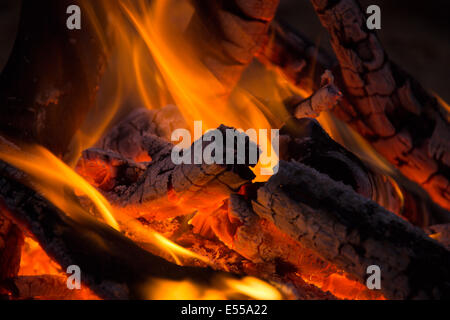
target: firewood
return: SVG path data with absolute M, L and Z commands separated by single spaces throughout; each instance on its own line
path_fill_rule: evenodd
M 411 183 L 400 174 L 394 176 L 395 181 L 369 163 L 360 159 L 355 155 L 333 140 L 320 125 L 317 120 L 309 118 L 293 119 L 288 120 L 280 130 L 280 159 L 288 161 L 295 160 L 311 167 L 327 175 L 336 181 L 340 181 L 351 187 L 359 194 L 376 202 L 386 209 L 403 217 L 415 225 L 424 228 L 431 225 L 450 222 L 450 213 L 433 202 L 425 192 L 415 185 Z
M 316 91 L 309 98 L 305 99 L 295 96 L 290 99 L 287 103 L 293 109 L 292 113 L 296 118 L 311 117 L 318 117 L 321 112 L 331 110 L 339 101 L 342 97 L 342 94 L 334 83 L 334 78 L 331 72 L 328 70 L 322 75 L 321 88 Z
M 143 286 L 150 279 L 189 280 L 202 285 L 211 285 L 218 277 L 226 275 L 231 276 L 228 272 L 236 274 L 256 276 L 270 281 L 276 285 L 291 283 L 295 287 L 293 292 L 289 288 L 279 287 L 287 297 L 295 298 L 332 299 L 332 295 L 323 292 L 299 279 L 290 280 L 269 272 L 264 265 L 253 264 L 218 242 L 208 242 L 188 232 L 184 232 L 176 237 L 180 244 L 185 244 L 187 248 L 210 259 L 215 267 L 226 272 L 215 272 L 201 261 L 192 260 L 189 266 L 182 267 L 172 263 L 139 247 L 136 242 L 131 240 L 103 223 L 93 218 L 87 213 L 82 217 L 73 218 L 68 216 L 37 193 L 25 186 L 27 177 L 16 169 L 1 162 L 0 179 L 0 202 L 3 208 L 8 210 L 8 217 L 37 240 L 46 253 L 64 269 L 71 265 L 80 266 L 82 283 L 103 299 L 141 299 L 146 297 Z M 32 294 L 44 290 L 48 287 L 35 286 Z M 27 279 L 34 283 L 41 283 L 42 277 Z M 19 282 L 28 283 L 25 278 Z
M 65 270 L 69 265 L 76 265 L 80 267 L 82 274 L 82 282 L 95 292 L 99 297 L 107 299 L 141 299 L 145 297 L 142 287 L 150 278 L 159 278 L 175 280 L 189 279 L 206 285 L 213 277 L 219 275 L 209 269 L 178 266 L 148 252 L 140 248 L 132 241 L 115 230 L 93 218 L 87 213 L 83 217 L 71 218 L 37 193 L 24 185 L 27 181 L 27 177 L 20 171 L 2 162 L 0 172 L 0 201 L 3 212 L 7 212 L 7 217 L 12 220 L 23 230 L 33 235 L 47 254 Z
M 74 32 L 66 28 L 66 10 L 69 5 L 79 4 L 83 1 L 51 0 L 44 3 L 25 1 L 22 6 L 17 38 L 8 62 L 0 76 L 0 122 L 1 134 L 16 142 L 27 143 L 35 143 L 43 145 L 58 155 L 64 155 L 72 138 L 81 125 L 90 108 L 95 105 L 96 92 L 106 58 L 94 28 L 87 19 L 83 19 L 83 32 Z M 42 22 L 41 16 L 48 17 Z
M 107 131 L 100 141 L 96 143 L 94 147 L 104 150 L 115 152 L 128 159 L 136 161 L 151 161 L 151 153 L 157 153 L 157 151 L 149 152 L 149 149 L 154 149 L 158 146 L 152 146 L 148 144 L 161 143 L 163 147 L 163 142 L 157 142 L 161 140 L 170 141 L 171 135 L 175 129 L 186 128 L 187 126 L 181 114 L 175 105 L 169 105 L 157 110 L 150 110 L 142 108 L 134 110 L 126 117 Z M 151 135 L 150 139 L 145 138 L 147 135 Z
M 9 219 L 4 216 L 1 212 L 3 210 L 0 210 L 0 281 L 17 276 L 20 267 L 21 249 L 24 241 L 22 233 L 16 225 Z
M 128 161 L 117 154 L 115 157 L 104 153 L 100 150 L 89 150 L 85 151 L 78 165 L 78 172 L 92 182 L 86 169 L 90 167 L 95 172 L 103 172 L 105 167 L 110 167 L 109 171 L 132 172 L 136 180 L 114 180 L 117 174 L 99 174 L 110 179 L 97 185 L 111 203 L 113 205 L 132 216 L 158 217 L 158 220 L 191 213 L 197 210 L 209 210 L 219 207 L 231 192 L 237 192 L 241 186 L 253 180 L 255 176 L 249 168 L 249 164 L 228 165 L 224 164 L 194 164 L 193 158 L 194 154 L 195 142 L 190 149 L 182 151 L 191 155 L 191 163 L 174 164 L 171 157 L 172 147 L 170 143 L 166 142 L 155 136 L 147 135 L 145 145 L 157 146 L 158 152 L 151 152 L 152 161 L 146 164 L 145 173 L 135 174 L 139 170 L 134 162 Z M 236 155 L 237 146 L 233 146 L 234 150 L 230 150 L 224 142 L 223 154 L 230 153 Z M 229 128 L 222 126 L 217 129 L 224 133 Z M 247 139 L 247 149 L 251 142 Z M 158 142 L 155 145 L 155 138 Z M 201 142 L 206 146 L 205 142 Z
M 329 6 L 329 1 L 312 1 L 322 23 L 330 33 L 332 44 L 340 65 L 347 96 L 356 109 L 355 118 L 364 124 L 367 129 L 364 136 L 371 140 L 374 147 L 391 162 L 395 164 L 404 174 L 421 185 L 437 203 L 449 210 L 450 204 L 448 167 L 450 163 L 449 150 L 450 130 L 447 119 L 441 112 L 441 107 L 436 99 L 429 94 L 409 75 L 389 60 L 374 32 L 367 30 L 364 15 L 359 4 L 354 0 L 342 0 Z
M 402 172 L 407 177 L 421 186 L 437 204 L 448 210 L 450 206 L 448 187 L 449 178 L 446 172 L 449 165 L 448 146 L 450 131 L 445 111 L 436 98 L 423 89 L 419 83 L 389 59 L 375 33 L 367 29 L 365 16 L 356 0 L 324 1 L 312 1 L 313 4 L 323 24 L 330 34 L 332 45 L 337 57 L 337 61 L 299 34 L 280 24 L 273 24 L 271 30 L 274 34 L 273 40 L 264 50 L 259 59 L 266 63 L 278 66 L 291 81 L 304 90 L 312 92 L 317 89 L 317 71 L 313 74 L 315 82 L 308 79 L 310 70 L 322 70 L 331 69 L 337 77 L 336 81 L 344 96 L 341 102 L 332 112 L 349 124 L 370 142 L 375 149 Z M 315 56 L 312 52 L 317 52 L 317 60 Z
M 333 67 L 337 64 L 336 60 L 325 51 L 316 45 L 305 36 L 298 31 L 279 21 L 275 20 L 271 22 L 268 32 L 271 40 L 264 47 L 260 55 L 256 58 L 269 68 L 274 66 L 280 69 L 285 76 L 296 86 L 310 93 L 320 88 L 321 75 L 327 70 L 333 70 Z
M 381 294 L 367 289 L 364 285 L 360 284 L 340 269 L 324 260 L 313 251 L 304 246 L 297 240 L 280 231 L 271 221 L 259 217 L 253 210 L 250 202 L 241 195 L 232 195 L 229 202 L 228 215 L 233 220 L 238 223 L 233 233 L 224 240 L 226 244 L 253 262 L 262 263 L 266 265 L 273 265 L 278 274 L 294 274 L 310 281 L 325 286 L 327 282 L 334 275 L 339 275 L 346 279 L 350 285 L 354 287 L 353 296 L 348 295 L 348 298 L 364 299 L 373 299 L 380 298 Z M 222 233 L 218 233 L 220 238 Z M 231 239 L 228 243 L 226 239 Z
M 324 259 L 358 278 L 363 284 L 367 276 L 367 266 L 376 265 L 381 268 L 382 292 L 385 297 L 392 299 L 437 299 L 450 297 L 450 252 L 437 242 L 427 236 L 424 232 L 373 202 L 357 194 L 349 187 L 337 182 L 309 167 L 299 163 L 281 161 L 279 172 L 258 190 L 257 200 L 253 201 L 253 209 L 261 217 L 273 222 L 278 228 L 318 254 Z
M 96 299 L 95 295 L 89 292 L 87 288 L 79 290 L 70 290 L 67 286 L 67 278 L 63 276 L 53 275 L 41 275 L 39 276 L 21 276 L 9 279 L 3 282 L 3 286 L 11 295 L 13 299 L 28 300 L 32 299 L 59 300 L 80 300 L 88 298 L 91 299 Z
M 226 95 L 230 93 L 240 78 L 243 71 L 260 51 L 268 39 L 267 32 L 269 25 L 275 14 L 279 0 L 252 0 L 248 1 L 238 0 L 221 1 L 221 0 L 206 1 L 192 0 L 196 11 L 187 32 L 187 36 L 192 40 L 203 62 L 208 68 L 224 86 L 223 92 L 218 92 L 217 95 Z

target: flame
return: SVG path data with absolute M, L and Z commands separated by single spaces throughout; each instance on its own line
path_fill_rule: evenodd
M 77 139 L 77 144 L 86 148 L 98 138 L 111 121 L 113 115 L 117 113 L 117 105 L 131 104 L 154 109 L 161 108 L 170 103 L 176 104 L 191 130 L 195 121 L 202 121 L 204 132 L 217 128 L 221 123 L 245 131 L 250 128 L 271 130 L 271 126 L 265 115 L 261 110 L 264 106 L 245 90 L 238 87 L 229 95 L 230 88 L 223 85 L 202 62 L 191 42 L 184 34 L 195 10 L 187 0 L 161 0 L 150 2 L 143 0 L 122 0 L 118 2 L 112 1 L 101 1 L 102 11 L 108 13 L 109 28 L 106 32 L 99 27 L 93 4 L 86 3 L 88 14 L 105 43 L 106 51 L 110 51 L 115 60 L 110 65 L 108 79 L 120 79 L 119 90 L 108 90 L 106 94 L 114 92 L 113 97 L 98 106 L 100 116 L 102 110 L 106 110 L 107 117 L 98 116 L 96 120 L 100 125 L 91 120 L 82 129 Z M 278 156 L 270 141 L 252 141 L 261 145 L 262 156 L 266 161 L 253 169 L 257 177 L 256 181 L 266 181 L 271 174 L 261 174 L 262 169 L 270 171 L 273 164 L 278 163 Z
M 31 176 L 36 188 L 53 203 L 67 214 L 86 214 L 83 209 L 74 201 L 62 195 L 58 190 L 66 188 L 87 196 L 102 214 L 105 221 L 119 231 L 119 225 L 107 200 L 86 181 L 51 153 L 42 147 L 35 146 L 26 148 L 23 152 L 8 150 L 10 152 L 0 151 L 0 158 L 22 170 Z M 252 278 L 245 278 L 241 281 L 230 278 L 223 278 L 221 283 L 216 284 L 217 288 L 207 288 L 189 281 L 185 281 L 178 283 L 165 280 L 151 280 L 156 283 L 152 290 L 164 283 L 164 289 L 173 286 L 189 287 L 188 291 L 178 290 L 176 292 L 156 290 L 157 295 L 150 294 L 148 298 L 168 298 L 175 294 L 183 295 L 187 298 L 193 299 L 223 295 L 224 299 L 228 295 L 240 293 L 252 298 L 263 297 L 263 291 L 266 298 L 277 297 L 278 291 L 268 284 L 260 280 Z M 49 274 L 62 275 L 62 270 L 45 253 L 36 242 L 27 237 L 21 267 L 21 274 L 31 275 L 38 274 Z M 194 258 L 209 264 L 207 259 L 184 248 L 169 240 L 155 231 L 145 228 L 133 219 L 126 222 L 126 226 L 138 233 L 152 244 L 169 253 L 178 264 L 183 265 L 179 257 Z M 121 214 L 117 213 L 120 220 L 124 218 Z M 196 291 L 199 295 L 191 294 Z M 202 294 L 206 292 L 206 297 Z
M 33 276 L 50 275 L 59 276 L 63 279 L 67 277 L 67 275 L 56 262 L 51 259 L 36 241 L 35 242 L 32 238 L 26 237 L 22 249 L 20 267 L 18 276 Z M 81 290 L 76 293 L 76 298 L 82 300 L 99 300 L 99 297 L 86 286 L 82 286 Z M 45 299 L 45 297 L 33 297 L 36 298 Z
M 1 159 L 29 174 L 38 190 L 56 206 L 66 213 L 82 214 L 83 209 L 75 202 L 64 196 L 64 189 L 76 191 L 87 196 L 94 204 L 104 219 L 106 223 L 115 229 L 119 231 L 119 226 L 112 213 L 112 209 L 107 201 L 95 188 L 59 159 L 45 148 L 38 146 L 26 147 L 23 152 L 0 150 L 0 159 Z
M 240 280 L 228 277 L 220 277 L 214 281 L 216 285 L 210 286 L 196 284 L 190 281 L 173 281 L 162 279 L 152 279 L 146 286 L 146 295 L 149 300 L 162 300 L 166 299 L 175 300 L 224 300 L 241 298 L 263 300 L 280 300 L 282 297 L 279 291 L 272 286 L 263 281 L 253 277 L 245 277 Z

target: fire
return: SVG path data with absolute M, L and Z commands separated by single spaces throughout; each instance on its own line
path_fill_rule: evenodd
M 86 214 L 83 208 L 73 200 L 59 191 L 65 189 L 74 191 L 79 195 L 85 195 L 93 202 L 102 214 L 104 220 L 112 227 L 119 231 L 119 223 L 114 215 L 114 211 L 104 197 L 86 181 L 46 149 L 37 147 L 28 147 L 24 152 L 14 151 L 0 151 L 0 159 L 10 163 L 28 174 L 32 178 L 34 187 L 64 212 L 70 216 Z M 245 278 L 241 281 L 225 277 L 216 284 L 217 288 L 207 288 L 189 281 L 173 282 L 166 280 L 152 280 L 152 290 L 164 284 L 164 288 L 176 287 L 181 286 L 191 288 L 187 291 L 177 290 L 176 294 L 180 294 L 187 299 L 194 299 L 221 295 L 224 299 L 233 294 L 242 294 L 251 298 L 259 298 L 258 291 L 267 292 L 267 296 L 259 295 L 263 297 L 270 297 L 275 299 L 279 296 L 279 292 L 268 284 L 260 280 L 252 278 Z M 145 228 L 135 220 L 127 219 L 121 214 L 116 212 L 120 222 L 148 241 L 169 254 L 179 266 L 183 264 L 180 257 L 200 260 L 205 263 L 210 263 L 207 259 L 184 248 L 169 240 L 157 232 Z M 49 258 L 39 245 L 31 239 L 27 238 L 21 263 L 21 275 L 38 275 L 42 274 L 65 275 L 57 264 Z M 149 298 L 168 299 L 174 294 L 171 290 L 165 291 L 155 290 L 159 293 L 155 296 L 149 291 Z M 87 298 L 93 298 L 89 294 Z
M 93 187 L 85 180 L 59 159 L 46 149 L 42 147 L 36 146 L 27 148 L 24 152 L 15 151 L 7 152 L 4 150 L 0 150 L 0 159 L 5 161 L 29 174 L 32 178 L 38 190 L 42 192 L 50 201 L 63 211 L 69 214 L 82 214 L 83 209 L 78 204 L 64 196 L 64 189 L 78 191 L 82 194 L 86 195 L 94 204 L 106 222 L 115 229 L 119 231 L 119 226 L 112 213 L 112 209 L 106 199 Z
M 152 109 L 160 108 L 170 103 L 176 104 L 189 125 L 201 120 L 205 130 L 217 128 L 221 124 L 245 130 L 252 128 L 271 130 L 287 114 L 281 101 L 292 93 L 306 96 L 312 93 L 294 88 L 279 75 L 265 72 L 262 79 L 258 73 L 251 75 L 232 90 L 220 82 L 202 62 L 197 53 L 202 48 L 195 48 L 184 35 L 194 10 L 187 0 L 161 0 L 149 2 L 142 0 L 106 0 L 96 4 L 85 3 L 85 8 L 103 44 L 104 50 L 112 59 L 102 84 L 97 108 L 90 114 L 73 141 L 66 161 L 74 165 L 81 151 L 95 144 L 103 134 L 119 111 L 128 103 Z M 12 152 L 0 151 L 0 158 L 29 174 L 35 188 L 69 216 L 87 214 L 80 204 L 65 194 L 66 190 L 89 198 L 101 214 L 104 221 L 116 230 L 128 229 L 169 255 L 176 264 L 183 265 L 183 259 L 196 259 L 208 265 L 208 259 L 188 250 L 169 240 L 159 233 L 144 227 L 138 222 L 125 216 L 112 207 L 104 197 L 90 184 L 76 173 L 73 169 L 44 148 L 36 146 L 27 148 L 22 152 Z M 282 298 L 281 293 L 268 283 L 252 277 L 247 277 L 239 280 L 229 277 L 220 277 L 210 286 L 189 281 L 172 281 L 164 279 L 151 279 L 144 287 L 148 299 L 229 299 L 242 298 L 275 300 Z M 352 131 L 345 131 L 331 115 L 325 114 L 318 119 L 331 136 L 348 147 L 358 155 L 390 175 L 394 175 L 394 169 L 359 136 Z M 35 242 L 28 239 L 21 267 L 21 274 L 61 274 L 58 267 Z M 359 293 L 366 291 L 363 285 L 336 273 L 325 279 L 303 279 L 325 291 L 329 291 L 339 298 L 360 299 Z M 94 6 L 99 4 L 108 16 L 109 24 L 108 30 L 99 24 Z M 264 154 L 271 159 L 279 157 L 270 142 L 253 141 L 260 145 Z M 257 177 L 254 182 L 267 180 L 269 176 L 261 176 L 259 166 L 253 169 Z M 266 100 L 256 97 L 255 92 L 270 91 L 272 95 Z M 251 81 L 258 80 L 258 85 L 252 86 Z M 351 148 L 350 141 L 356 145 Z
M 149 299 L 154 300 L 161 300 L 165 299 L 176 300 L 187 300 L 191 299 L 198 300 L 216 300 L 239 299 L 274 300 L 280 300 L 282 297 L 278 290 L 264 282 L 254 277 L 246 277 L 240 280 L 226 277 L 218 277 L 213 287 L 202 285 L 196 285 L 189 281 L 172 281 L 160 279 L 151 280 L 147 285 L 146 293 Z
M 117 111 L 116 104 L 128 103 L 128 97 L 133 97 L 134 103 L 152 109 L 164 107 L 169 102 L 176 104 L 193 134 L 194 121 L 202 121 L 205 132 L 217 128 L 221 123 L 245 131 L 250 128 L 271 130 L 271 126 L 262 109 L 261 103 L 243 88 L 237 87 L 233 91 L 220 82 L 202 62 L 195 47 L 186 38 L 185 32 L 194 12 L 194 8 L 186 1 L 163 0 L 151 2 L 140 0 L 136 1 L 122 0 L 118 2 L 106 1 L 100 2 L 104 12 L 108 12 L 112 34 L 110 44 L 105 40 L 105 50 L 113 50 L 114 64 L 110 70 L 112 81 L 120 81 L 120 90 L 115 93 L 113 102 L 105 102 L 114 106 L 110 108 L 106 105 L 100 106 L 99 110 L 105 110 L 107 117 L 98 120 L 102 124 L 96 127 L 105 128 L 111 119 L 111 109 Z M 259 142 L 263 156 L 271 160 L 264 163 L 277 163 L 278 159 L 276 149 L 272 147 L 272 140 Z M 269 164 L 259 165 L 253 169 L 257 177 L 257 181 L 266 181 L 270 175 L 260 175 L 261 169 L 272 170 Z M 93 121 L 80 132 L 80 136 L 92 136 Z M 96 21 L 94 10 L 90 4 L 86 4 L 91 20 Z M 106 36 L 99 26 L 98 31 L 102 39 Z M 87 148 L 86 142 L 81 144 Z

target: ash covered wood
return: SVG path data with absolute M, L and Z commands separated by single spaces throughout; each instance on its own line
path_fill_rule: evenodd
M 280 159 L 288 161 L 295 160 L 311 167 L 327 175 L 336 181 L 340 181 L 350 186 L 358 193 L 367 198 L 371 199 L 388 210 L 402 216 L 415 225 L 423 228 L 433 224 L 450 222 L 450 213 L 433 202 L 425 192 L 399 174 L 393 180 L 382 171 L 370 164 L 361 160 L 355 155 L 333 140 L 320 125 L 317 120 L 308 118 L 289 119 L 280 130 Z
M 321 112 L 331 110 L 339 101 L 342 97 L 342 94 L 334 83 L 334 78 L 331 71 L 327 70 L 322 76 L 321 83 L 321 87 L 308 98 L 304 100 L 300 97 L 293 96 L 287 103 L 289 108 L 293 109 L 292 113 L 296 118 L 311 117 L 318 117 Z
M 258 215 L 274 223 L 278 228 L 318 254 L 323 258 L 355 276 L 364 284 L 367 274 L 367 266 L 378 265 L 382 271 L 382 293 L 389 299 L 436 299 L 449 298 L 450 294 L 450 252 L 438 243 L 427 236 L 424 232 L 373 202 L 357 194 L 349 187 L 335 181 L 311 168 L 299 163 L 282 161 L 278 174 L 273 176 L 265 185 L 258 190 L 257 200 L 253 202 L 253 208 Z
M 160 219 L 191 213 L 197 210 L 207 210 L 218 208 L 230 193 L 239 191 L 240 187 L 254 179 L 254 174 L 249 168 L 248 157 L 246 164 L 227 165 L 214 163 L 208 164 L 202 159 L 201 163 L 195 165 L 194 156 L 199 143 L 205 147 L 210 143 L 202 140 L 196 141 L 188 150 L 176 151 L 188 154 L 191 163 L 175 164 L 172 159 L 172 145 L 155 136 L 147 135 L 144 142 L 153 160 L 147 164 L 144 172 L 134 162 L 126 160 L 119 155 L 115 156 L 116 161 L 111 160 L 115 157 L 98 150 L 86 150 L 78 165 L 78 172 L 89 180 L 89 167 L 93 168 L 94 172 L 106 170 L 118 171 L 127 173 L 131 172 L 135 179 L 134 181 L 126 178 L 127 174 L 123 174 L 123 179 L 114 179 L 118 174 L 106 174 L 109 180 L 97 184 L 111 203 L 132 216 L 158 217 Z M 230 154 L 234 155 L 234 162 L 237 163 L 237 145 L 233 143 L 232 150 L 223 140 L 223 156 Z M 225 130 L 235 130 L 221 125 L 217 130 L 221 131 L 224 137 L 226 136 Z M 251 144 L 249 138 L 245 137 L 247 151 Z
M 48 255 L 64 269 L 71 265 L 78 265 L 82 271 L 82 281 L 100 297 L 108 299 L 140 299 L 145 298 L 145 291 L 142 286 L 151 278 L 164 278 L 174 280 L 188 279 L 206 284 L 217 274 L 205 268 L 181 267 L 167 261 L 140 248 L 132 241 L 106 225 L 94 219 L 88 214 L 75 218 L 70 217 L 43 198 L 37 193 L 24 185 L 27 179 L 25 175 L 19 171 L 2 162 L 0 172 L 0 199 L 2 207 L 9 213 L 8 218 L 12 219 L 18 226 L 31 233 Z

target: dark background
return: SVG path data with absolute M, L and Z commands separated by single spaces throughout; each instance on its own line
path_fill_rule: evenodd
M 364 10 L 368 5 L 375 4 L 381 6 L 382 18 L 382 29 L 379 33 L 382 42 L 390 57 L 422 83 L 424 87 L 437 93 L 449 102 L 450 96 L 450 0 L 360 0 Z M 304 34 L 314 41 L 320 41 L 321 45 L 331 50 L 327 40 L 327 35 L 321 26 L 308 0 L 281 0 L 278 17 L 294 26 Z M 15 37 L 21 0 L 0 0 L 0 70 L 2 69 L 9 55 Z

